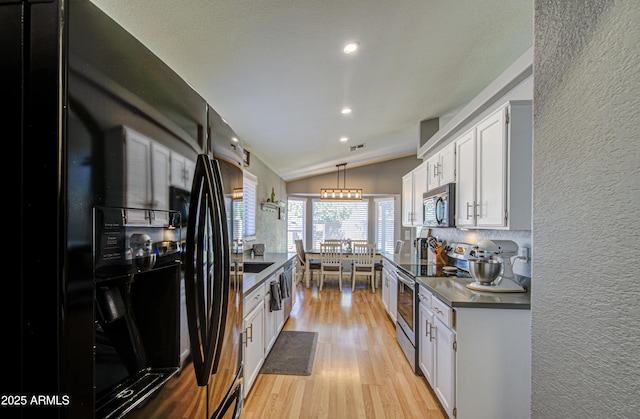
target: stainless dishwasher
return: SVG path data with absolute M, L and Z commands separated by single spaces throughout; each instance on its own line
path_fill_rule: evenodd
M 284 265 L 284 273 L 286 282 L 289 289 L 289 297 L 283 299 L 283 303 L 284 319 L 285 323 L 289 317 L 292 307 L 292 293 L 294 292 L 292 284 L 292 279 L 293 263 L 289 262 Z

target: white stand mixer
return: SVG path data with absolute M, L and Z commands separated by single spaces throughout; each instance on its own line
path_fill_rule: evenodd
M 511 258 L 518 255 L 518 244 L 509 240 L 482 240 L 474 248 L 477 259 L 483 259 L 498 258 L 502 263 L 502 269 L 500 275 L 494 281 L 489 284 L 482 284 L 476 281 L 467 285 L 468 288 L 479 291 L 498 292 L 526 292 L 526 290 L 518 283 L 514 279 L 512 267 Z

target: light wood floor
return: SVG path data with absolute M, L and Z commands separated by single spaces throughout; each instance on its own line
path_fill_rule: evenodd
M 309 289 L 304 288 L 301 283 L 297 285 L 296 292 L 297 301 L 285 326 L 285 330 L 318 331 L 319 335 L 312 374 L 308 376 L 295 376 L 260 374 L 244 403 L 242 419 L 263 418 L 438 418 L 446 418 L 424 378 L 414 375 L 396 340 L 395 328 L 384 310 L 379 289 L 374 294 L 362 284 L 353 294 L 345 284 L 344 293 L 338 292 L 337 281 L 326 281 L 322 292 L 318 292 L 316 285 Z

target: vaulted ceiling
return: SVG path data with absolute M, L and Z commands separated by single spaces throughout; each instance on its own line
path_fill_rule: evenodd
M 335 170 L 336 164 L 346 162 L 350 167 L 415 154 L 419 140 L 419 122 L 424 119 L 449 118 L 533 45 L 533 2 L 529 0 L 162 0 L 92 0 L 183 77 L 231 126 L 248 150 L 284 179 L 291 180 Z M 360 50 L 346 55 L 342 47 L 349 41 L 359 41 Z M 353 109 L 349 115 L 340 114 L 343 106 Z M 361 145 L 355 152 L 349 149 Z

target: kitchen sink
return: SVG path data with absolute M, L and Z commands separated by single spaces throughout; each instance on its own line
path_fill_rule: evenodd
M 258 273 L 262 271 L 270 266 L 274 264 L 274 262 L 243 262 L 243 272 L 248 273 Z

